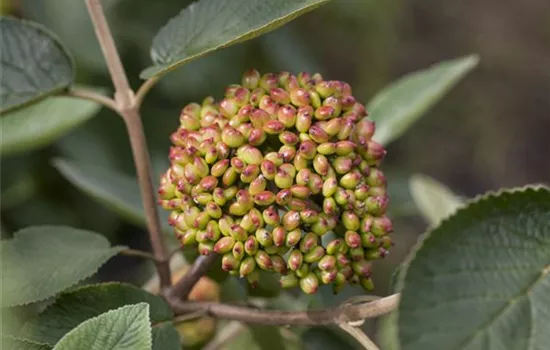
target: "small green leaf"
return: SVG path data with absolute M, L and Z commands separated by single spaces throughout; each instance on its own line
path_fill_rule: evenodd
M 131 222 L 141 226 L 145 226 L 145 216 L 142 204 L 139 187 L 135 178 L 115 171 L 90 164 L 86 164 L 59 158 L 53 159 L 53 164 L 67 180 L 88 195 Z M 163 229 L 168 236 L 173 236 L 171 227 L 168 224 L 168 212 L 159 207 Z
M 2 104 L 0 108 L 0 113 L 38 100 L 61 91 L 71 85 L 73 78 L 73 66 L 72 61 L 65 49 L 56 36 L 44 27 L 34 22 L 24 21 L 9 17 L 0 17 L 0 59 L 2 67 L 2 77 L 0 85 Z
M 152 340 L 151 327 L 149 321 L 149 305 L 146 303 L 138 303 L 140 304 L 127 305 L 118 309 L 109 311 L 82 323 L 67 334 L 55 345 L 54 350 L 73 350 L 77 349 L 100 350 L 150 350 L 152 347 Z
M 29 340 L 9 336 L 1 335 L 1 348 L 8 350 L 49 350 L 52 348 L 45 344 L 36 343 Z
M 550 333 L 547 328 L 550 323 L 550 190 L 542 187 L 528 187 L 485 196 L 460 209 L 451 217 L 441 222 L 440 226 L 429 232 L 410 258 L 400 278 L 402 298 L 398 310 L 398 331 L 402 350 L 429 349 L 511 349 L 545 349 L 550 343 Z
M 199 0 L 186 8 L 178 15 L 169 21 L 159 32 L 154 39 L 151 50 L 151 56 L 155 65 L 142 72 L 141 77 L 145 79 L 154 76 L 161 75 L 180 66 L 215 50 L 248 40 L 273 30 L 307 12 L 312 10 L 329 1 L 330 0 L 233 0 L 229 1 L 213 0 Z
M 177 331 L 171 322 L 158 325 L 153 327 L 152 332 L 152 344 L 153 342 L 152 350 L 181 350 L 180 337 Z
M 409 182 L 410 190 L 413 199 L 421 214 L 430 225 L 434 227 L 438 225 L 440 221 L 446 218 L 455 212 L 463 203 L 461 199 L 457 196 L 446 186 L 432 178 L 424 175 L 416 174 L 411 177 Z
M 161 297 L 150 294 L 139 288 L 128 284 L 112 283 L 89 285 L 63 293 L 58 297 L 54 303 L 37 316 L 28 320 L 20 331 L 19 336 L 40 343 L 54 345 L 69 331 L 88 319 L 98 316 L 108 311 L 113 310 L 128 304 L 148 303 L 150 311 L 150 322 L 156 323 L 171 321 L 173 314 L 170 308 Z
M 102 236 L 92 232 L 63 226 L 35 226 L 26 228 L 16 232 L 13 239 L 0 241 L 2 262 L 1 273 L 2 307 L 16 306 L 46 299 L 74 285 L 81 280 L 92 275 L 104 263 L 110 258 L 126 247 L 111 247 L 108 241 Z
M 409 74 L 390 84 L 375 96 L 367 105 L 367 109 L 371 117 L 376 123 L 376 132 L 374 137 L 376 141 L 386 145 L 398 138 L 421 116 L 439 100 L 461 79 L 476 66 L 479 60 L 476 55 L 469 56 L 439 63 L 429 68 Z
M 0 153 L 2 156 L 20 153 L 37 149 L 48 145 L 71 130 L 82 124 L 97 114 L 101 106 L 94 102 L 67 97 L 50 97 L 31 106 L 21 109 L 16 110 L 4 116 L 0 120 L 2 135 Z

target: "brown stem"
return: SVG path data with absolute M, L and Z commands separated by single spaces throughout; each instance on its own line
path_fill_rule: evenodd
M 119 114 L 116 101 L 110 97 L 104 96 L 96 92 L 89 90 L 81 88 L 72 88 L 65 93 L 71 97 L 75 97 L 91 101 L 96 102 L 108 108 Z
M 332 308 L 317 310 L 291 312 L 283 311 L 260 310 L 251 308 L 225 304 L 206 302 L 185 302 L 175 298 L 169 298 L 168 300 L 173 310 L 178 314 L 182 314 L 204 310 L 207 315 L 218 318 L 257 324 L 270 325 L 320 325 L 339 324 L 359 321 L 368 318 L 373 318 L 390 312 L 396 308 L 398 304 L 400 296 L 398 293 L 390 296 L 373 301 L 359 304 L 349 303 L 344 303 L 338 306 Z
M 146 217 L 147 227 L 149 234 L 157 270 L 160 280 L 161 288 L 169 287 L 171 283 L 169 260 L 164 241 L 164 237 L 162 232 L 155 199 L 156 197 L 152 181 L 151 166 L 141 119 L 139 113 L 133 108 L 122 111 L 124 120 L 126 125 L 130 140 L 133 156 L 135 162 L 139 186 L 141 192 L 142 202 Z
M 156 260 L 154 256 L 148 252 L 139 250 L 130 249 L 126 249 L 119 252 L 120 255 L 132 257 L 138 257 L 155 261 Z
M 169 299 L 179 300 L 178 301 L 187 299 L 193 287 L 199 280 L 203 275 L 207 273 L 210 268 L 217 258 L 217 254 L 212 253 L 207 256 L 199 256 L 195 261 L 187 273 L 171 288 L 167 297 Z
M 104 13 L 100 0 L 86 0 L 87 7 L 102 51 L 106 61 L 115 89 L 116 109 L 125 122 L 128 132 L 137 173 L 138 180 L 149 233 L 157 270 L 162 288 L 170 287 L 171 283 L 169 261 L 164 242 L 164 238 L 161 231 L 152 181 L 150 160 L 147 148 L 146 140 L 140 115 L 135 103 L 134 93 L 129 84 Z

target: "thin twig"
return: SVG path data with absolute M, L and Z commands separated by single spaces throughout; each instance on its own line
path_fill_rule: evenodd
M 155 261 L 155 257 L 150 253 L 145 251 L 131 249 L 127 249 L 119 252 L 120 255 L 134 257 L 138 257 Z
M 207 273 L 210 268 L 217 258 L 217 254 L 212 253 L 206 256 L 199 256 L 195 261 L 186 274 L 177 282 L 173 286 L 166 297 L 172 299 L 179 301 L 187 299 L 193 287 L 199 280 L 203 275 Z
M 117 113 L 119 113 L 115 100 L 109 97 L 100 94 L 94 91 L 80 88 L 72 88 L 66 92 L 67 96 L 80 98 L 96 102 L 108 108 Z
M 164 242 L 164 237 L 160 228 L 160 222 L 157 210 L 155 193 L 152 182 L 151 167 L 143 126 L 139 112 L 135 105 L 134 93 L 129 84 L 104 13 L 100 0 L 86 0 L 87 7 L 101 48 L 105 58 L 115 89 L 115 99 L 118 113 L 122 116 L 127 128 L 137 173 L 138 181 L 147 222 L 149 234 L 156 266 L 160 281 L 161 288 L 168 288 L 171 284 L 169 260 Z
M 355 304 L 346 302 L 336 307 L 325 309 L 293 312 L 283 311 L 261 310 L 240 306 L 208 302 L 197 302 L 181 301 L 176 298 L 169 298 L 168 301 L 176 314 L 183 314 L 193 312 L 200 310 L 206 310 L 206 314 L 216 318 L 233 320 L 248 323 L 268 325 L 323 325 L 348 323 L 376 317 L 389 313 L 397 307 L 400 296 L 398 293 L 390 296 L 373 301 L 361 304 Z
M 102 51 L 115 88 L 115 99 L 120 106 L 125 108 L 130 107 L 133 103 L 134 95 L 127 78 L 110 29 L 107 22 L 100 0 L 86 0 L 87 7 Z
M 351 325 L 346 323 L 343 323 L 339 325 L 339 327 L 350 335 L 362 345 L 364 349 L 369 350 L 380 350 L 372 340 L 361 330 Z
M 138 89 L 135 96 L 134 104 L 135 108 L 139 109 L 141 106 L 145 97 L 151 88 L 158 82 L 159 78 L 160 77 L 152 77 L 148 79 L 138 88 Z
M 164 236 L 161 229 L 160 220 L 155 199 L 156 197 L 152 181 L 151 164 L 141 119 L 137 111 L 132 108 L 123 112 L 123 116 L 128 132 L 136 168 L 138 181 L 145 213 L 147 226 L 150 238 L 151 245 L 153 250 L 156 262 L 156 266 L 160 280 L 161 288 L 165 288 L 171 286 L 171 280 L 168 254 L 164 240 Z

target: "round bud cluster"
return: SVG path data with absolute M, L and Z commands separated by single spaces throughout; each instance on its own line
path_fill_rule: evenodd
M 385 214 L 388 203 L 385 178 L 379 166 L 386 153 L 382 145 L 372 140 L 375 124 L 368 119 L 364 106 L 356 101 L 348 84 L 340 81 L 326 81 L 318 74 L 301 73 L 296 76 L 286 72 L 262 75 L 254 69 L 244 74 L 240 85 L 229 85 L 221 102 L 208 97 L 201 104 L 191 103 L 184 107 L 180 116 L 180 127 L 171 137 L 172 145 L 169 156 L 172 165 L 162 177 L 159 192 L 161 205 L 171 212 L 169 221 L 183 245 L 197 244 L 200 254 L 216 253 L 222 255 L 222 268 L 231 274 L 246 277 L 253 286 L 259 279 L 258 269 L 269 270 L 281 274 L 280 285 L 289 288 L 298 286 L 306 293 L 315 293 L 320 284 L 332 284 L 335 294 L 348 282 L 360 284 L 368 290 L 372 290 L 371 261 L 386 256 L 393 240 L 387 235 L 392 231 L 392 223 Z

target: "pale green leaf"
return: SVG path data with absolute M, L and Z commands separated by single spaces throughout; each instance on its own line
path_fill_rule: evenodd
M 0 109 L 1 113 L 59 92 L 69 86 L 73 80 L 73 68 L 72 61 L 65 49 L 55 36 L 43 26 L 33 22 L 20 20 L 9 17 L 0 17 L 0 63 L 2 67 L 2 75 L 0 81 L 0 99 L 2 103 Z
M 0 118 L 0 130 L 1 134 L 0 155 L 4 156 L 34 150 L 48 145 L 71 130 L 82 124 L 97 114 L 101 106 L 94 102 L 67 97 L 50 97 L 46 99 L 28 107 L 15 110 Z
M 40 343 L 54 345 L 68 332 L 86 320 L 100 315 L 108 311 L 116 309 L 128 304 L 148 303 L 150 312 L 150 322 L 157 323 L 171 321 L 173 314 L 169 307 L 161 297 L 153 295 L 137 287 L 128 284 L 114 283 L 106 283 L 102 284 L 90 285 L 63 293 L 47 308 L 43 312 L 27 321 L 18 336 Z
M 145 302 L 132 305 L 127 305 L 118 309 L 109 311 L 89 320 L 85 321 L 68 333 L 55 345 L 54 350 L 74 350 L 78 349 L 97 350 L 151 350 L 152 346 L 152 339 L 151 326 L 149 322 L 149 305 Z
M 1 271 L 1 287 L 2 293 L 1 306 L 6 307 L 25 304 L 46 299 L 73 285 L 96 272 L 99 267 L 114 255 L 126 248 L 121 246 L 111 247 L 105 237 L 89 231 L 63 226 L 33 226 L 17 231 L 12 239 L 0 241 L 2 262 Z
M 425 69 L 411 73 L 390 84 L 380 92 L 368 103 L 367 108 L 372 120 L 376 121 L 376 132 L 374 137 L 376 141 L 386 145 L 398 138 L 438 101 L 459 81 L 476 66 L 479 60 L 475 54 L 467 57 L 442 62 Z
M 550 249 L 550 190 L 542 187 L 528 187 L 485 196 L 472 202 L 441 223 L 439 227 L 428 233 L 412 255 L 400 276 L 401 301 L 398 309 L 397 320 L 399 338 L 402 350 L 453 349 L 483 350 L 487 349 L 516 350 L 546 349 L 550 343 Z
M 26 339 L 9 336 L 1 335 L 1 348 L 7 350 L 48 350 L 52 348 L 47 345 L 34 342 Z
M 416 174 L 411 177 L 409 183 L 411 195 L 421 214 L 430 225 L 435 227 L 442 220 L 454 213 L 463 203 L 461 199 L 451 191 L 448 187 L 432 178 L 424 175 Z
M 251 39 L 275 29 L 303 14 L 316 8 L 330 0 L 233 0 L 229 1 L 213 0 L 199 0 L 186 8 L 178 15 L 169 21 L 159 32 L 154 39 L 151 50 L 151 56 L 155 65 L 142 72 L 140 77 L 147 78 L 163 74 L 212 51 Z
M 58 169 L 65 178 L 78 188 L 107 207 L 116 212 L 127 220 L 133 223 L 141 226 L 145 226 L 145 216 L 142 204 L 139 187 L 135 178 L 112 170 L 90 164 L 86 164 L 59 158 L 53 161 L 54 166 Z M 172 236 L 172 231 L 168 223 L 166 211 L 159 207 L 159 211 L 164 232 L 168 235 Z

